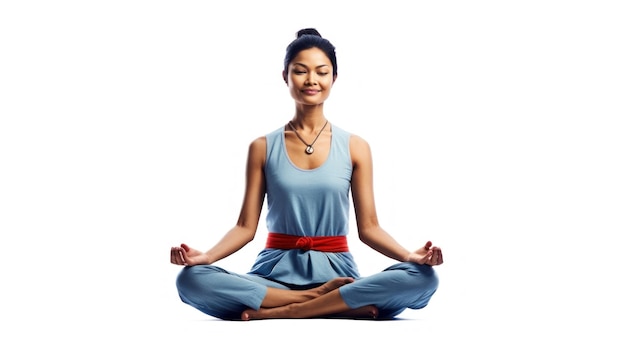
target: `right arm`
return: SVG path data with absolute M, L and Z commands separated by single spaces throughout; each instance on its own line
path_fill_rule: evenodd
M 186 265 L 212 264 L 234 253 L 242 248 L 254 238 L 258 225 L 265 195 L 265 182 L 264 169 L 266 150 L 266 142 L 265 137 L 260 137 L 253 141 L 249 146 L 247 163 L 246 168 L 246 184 L 243 202 L 238 220 L 235 226 L 226 233 L 212 248 L 205 252 L 193 249 L 183 243 L 178 247 L 171 247 L 171 264 Z

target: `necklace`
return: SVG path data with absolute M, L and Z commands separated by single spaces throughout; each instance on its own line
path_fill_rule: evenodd
M 293 125 L 291 121 L 288 122 L 289 127 L 293 130 L 297 137 L 306 145 L 305 152 L 305 153 L 309 155 L 313 154 L 314 150 L 313 145 L 319 137 L 325 128 L 328 123 L 327 119 L 324 125 L 311 144 L 309 144 L 302 138 Z

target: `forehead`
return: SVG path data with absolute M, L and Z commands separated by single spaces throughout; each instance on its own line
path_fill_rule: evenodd
M 330 60 L 322 50 L 316 47 L 311 48 L 303 50 L 298 53 L 293 59 L 291 63 L 294 64 L 303 64 L 309 66 L 316 66 L 326 65 L 330 66 L 331 64 Z

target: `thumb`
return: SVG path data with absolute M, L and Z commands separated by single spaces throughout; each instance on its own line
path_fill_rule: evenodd
M 190 247 L 186 244 L 182 243 L 181 246 L 185 251 L 185 252 L 189 252 L 190 251 Z
M 431 241 L 427 241 L 425 245 L 424 246 L 425 249 L 428 250 L 431 248 L 432 244 L 432 242 Z

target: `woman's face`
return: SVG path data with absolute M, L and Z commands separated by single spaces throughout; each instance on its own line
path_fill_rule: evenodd
M 324 52 L 318 48 L 311 48 L 299 52 L 290 63 L 288 66 L 288 72 L 283 74 L 291 95 L 296 102 L 306 105 L 317 105 L 321 104 L 328 98 L 330 91 L 335 79 L 332 64 Z

